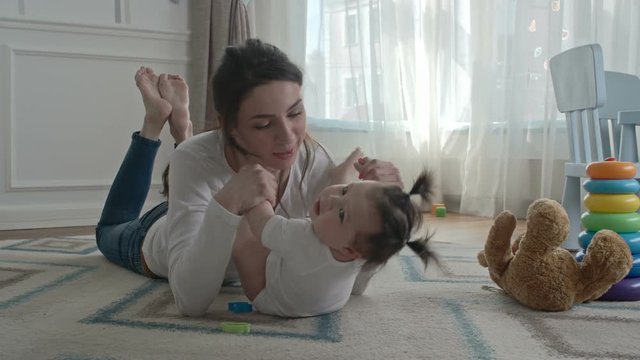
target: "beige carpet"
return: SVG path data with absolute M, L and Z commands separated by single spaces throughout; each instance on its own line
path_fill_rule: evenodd
M 476 264 L 475 255 L 478 249 L 462 245 L 435 243 L 435 249 L 441 254 L 445 265 L 441 271 L 433 269 L 424 274 L 415 258 L 406 253 L 394 258 L 375 279 L 365 296 L 353 297 L 342 311 L 321 317 L 289 320 L 254 314 L 240 315 L 227 312 L 227 302 L 244 299 L 238 288 L 228 287 L 212 306 L 207 317 L 200 319 L 190 319 L 177 316 L 167 283 L 147 279 L 110 264 L 97 252 L 92 237 L 77 236 L 0 242 L 0 359 L 357 359 L 560 359 L 593 358 L 640 359 L 640 302 L 595 302 L 560 313 L 547 313 L 528 310 L 496 291 L 483 268 Z M 224 334 L 219 329 L 220 321 L 244 321 L 252 324 L 251 335 Z

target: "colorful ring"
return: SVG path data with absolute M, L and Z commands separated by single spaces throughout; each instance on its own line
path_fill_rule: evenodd
M 629 273 L 626 277 L 627 278 L 635 278 L 640 277 L 640 254 L 633 254 L 633 260 L 632 267 Z
M 628 245 L 632 254 L 636 254 L 640 253 L 640 232 L 629 232 L 627 233 L 618 233 Z M 580 245 L 583 249 L 587 248 L 596 232 L 592 231 L 583 231 L 579 234 L 578 238 Z
M 640 206 L 640 198 L 635 194 L 606 194 L 588 193 L 584 199 L 584 204 L 587 209 L 592 212 L 615 213 L 626 213 L 635 212 Z
M 635 278 L 626 278 L 615 284 L 601 297 L 597 300 L 612 301 L 633 301 L 640 300 L 640 277 Z
M 640 183 L 635 179 L 602 180 L 595 180 L 589 179 L 584 182 L 583 186 L 586 191 L 592 193 L 621 194 L 636 193 L 640 191 Z
M 640 214 L 634 212 L 632 213 L 606 213 L 584 212 L 581 217 L 581 223 L 587 230 L 594 231 L 598 231 L 604 229 L 608 229 L 619 233 L 626 232 L 635 232 L 640 230 Z
M 589 177 L 593 179 L 633 179 L 636 174 L 636 168 L 634 163 L 629 162 L 607 161 L 602 161 L 598 162 L 594 162 L 587 165 L 586 172 Z

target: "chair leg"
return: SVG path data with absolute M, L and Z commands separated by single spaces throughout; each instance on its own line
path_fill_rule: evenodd
M 621 161 L 637 162 L 638 158 L 637 151 L 638 151 L 637 144 L 635 129 L 635 124 L 625 124 L 621 126 L 620 144 L 619 145 L 618 160 Z
M 563 194 L 562 204 L 568 215 L 570 223 L 570 231 L 568 237 L 561 246 L 568 250 L 577 250 L 581 248 L 578 241 L 578 235 L 581 230 L 581 224 L 580 220 L 581 214 L 581 190 L 580 178 L 576 177 L 565 177 L 565 182 Z

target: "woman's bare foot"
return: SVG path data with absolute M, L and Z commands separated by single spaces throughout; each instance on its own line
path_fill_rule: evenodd
M 170 131 L 177 145 L 193 135 L 192 124 L 190 120 L 188 86 L 184 79 L 178 75 L 166 74 L 161 74 L 159 80 L 158 88 L 162 98 L 169 102 L 172 108 L 169 120 Z
M 140 135 L 146 138 L 153 139 L 158 139 L 164 125 L 172 111 L 172 107 L 169 101 L 162 98 L 158 89 L 159 78 L 151 68 L 141 67 L 136 73 L 135 78 L 136 84 L 141 93 L 146 113 Z

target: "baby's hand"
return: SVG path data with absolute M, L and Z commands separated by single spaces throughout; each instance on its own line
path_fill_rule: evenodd
M 330 178 L 331 184 L 348 184 L 353 182 L 357 180 L 359 174 L 355 166 L 359 158 L 363 158 L 363 153 L 359 147 L 352 151 L 352 152 L 342 163 L 338 165 L 330 171 Z

